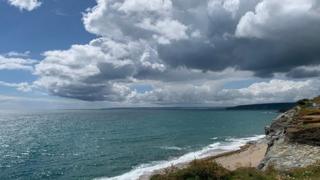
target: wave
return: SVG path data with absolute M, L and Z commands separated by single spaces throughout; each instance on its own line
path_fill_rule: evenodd
M 169 150 L 174 150 L 179 151 L 183 150 L 183 148 L 175 146 L 164 146 L 159 148 L 162 148 L 160 149 Z
M 265 137 L 265 135 L 255 135 L 257 136 L 242 138 L 229 138 L 222 142 L 218 142 L 211 144 L 204 148 L 198 151 L 188 153 L 180 157 L 165 161 L 158 161 L 140 165 L 132 170 L 119 176 L 113 177 L 108 177 L 96 178 L 96 180 L 135 180 L 144 175 L 148 175 L 155 171 L 181 164 L 188 163 L 196 159 L 200 159 L 212 156 L 231 151 L 238 150 L 244 145 L 251 141 L 257 141 Z

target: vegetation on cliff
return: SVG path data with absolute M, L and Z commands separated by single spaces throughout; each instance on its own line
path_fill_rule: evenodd
M 289 141 L 303 144 L 316 145 L 320 145 L 320 97 L 316 97 L 316 98 L 310 100 L 306 99 L 298 101 L 298 105 L 296 108 L 296 114 L 292 117 L 290 122 L 289 123 L 286 127 L 285 135 Z
M 318 180 L 320 176 L 320 164 L 313 165 L 305 168 L 300 168 L 294 169 L 284 172 L 280 172 L 275 170 L 271 168 L 265 171 L 261 171 L 255 168 L 240 168 L 234 171 L 230 171 L 221 166 L 213 161 L 207 160 L 194 160 L 187 168 L 179 169 L 174 167 L 166 169 L 162 174 L 158 174 L 151 177 L 151 180 L 288 180 L 299 179 Z

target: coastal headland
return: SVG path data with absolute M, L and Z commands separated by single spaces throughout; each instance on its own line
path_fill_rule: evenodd
M 320 168 L 319 164 L 320 160 L 320 96 L 313 99 L 306 99 L 298 101 L 296 106 L 289 110 L 279 115 L 271 124 L 265 128 L 266 137 L 254 142 L 250 142 L 243 146 L 238 150 L 227 152 L 197 160 L 190 163 L 172 167 L 154 172 L 146 176 L 142 176 L 141 179 L 151 179 L 155 180 L 162 179 L 206 179 L 210 178 L 231 179 L 254 179 L 258 178 L 265 179 L 316 179 L 320 177 Z

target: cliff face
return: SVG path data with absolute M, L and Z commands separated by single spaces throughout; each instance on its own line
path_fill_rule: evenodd
M 265 129 L 268 142 L 268 149 L 264 159 L 259 166 L 259 168 L 264 170 L 271 166 L 277 170 L 282 171 L 288 170 L 293 168 L 304 167 L 314 164 L 320 161 L 320 97 L 310 100 L 305 100 L 297 102 L 299 105 L 277 117 L 271 125 Z

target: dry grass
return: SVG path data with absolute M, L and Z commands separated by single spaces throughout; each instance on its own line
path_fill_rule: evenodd
M 320 104 L 320 96 L 319 96 L 315 98 L 314 97 L 313 102 L 314 102 L 318 104 Z
M 316 109 L 302 108 L 299 113 L 300 116 L 315 115 L 320 115 L 320 109 Z

